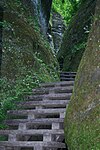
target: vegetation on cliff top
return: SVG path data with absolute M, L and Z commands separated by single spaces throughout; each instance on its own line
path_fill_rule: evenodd
M 93 19 L 94 12 L 95 10 L 96 0 L 86 0 L 82 3 L 81 3 L 79 8 L 75 15 L 73 17 L 66 31 L 65 32 L 60 49 L 57 55 L 57 57 L 60 63 L 60 59 L 64 58 L 63 59 L 63 71 L 77 71 L 78 67 L 82 57 L 84 51 L 86 46 L 88 37 L 91 27 L 91 26 Z
M 78 8 L 80 3 L 80 0 L 53 0 L 53 6 L 52 4 L 53 11 L 59 12 L 62 16 L 66 24 L 68 25 L 70 21 L 71 20 L 73 15 L 74 15 Z

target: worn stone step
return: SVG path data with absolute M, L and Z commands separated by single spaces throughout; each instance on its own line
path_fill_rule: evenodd
M 73 86 L 69 86 L 67 87 L 54 87 L 50 88 L 52 87 L 44 88 L 37 88 L 32 90 L 32 93 L 36 95 L 42 95 L 51 93 L 53 90 L 55 94 L 56 92 L 56 94 L 59 93 L 69 93 L 70 92 L 71 93 L 73 89 Z
M 0 146 L 4 146 L 15 147 L 26 147 L 26 148 L 30 147 L 41 146 L 45 148 L 47 147 L 48 148 L 65 148 L 65 144 L 60 142 L 46 142 L 34 141 L 30 142 L 22 141 L 24 142 L 17 141 L 13 142 L 5 141 L 4 142 L 0 142 Z
M 72 94 L 73 93 L 61 93 L 59 94 L 50 94 L 47 96 L 45 96 L 45 99 L 54 100 L 63 100 L 70 99 L 70 98 Z
M 75 76 L 77 74 L 74 72 L 61 72 L 60 75 L 66 75 L 71 76 Z
M 47 94 L 43 95 L 36 95 L 38 96 L 31 95 L 27 97 L 29 99 L 27 100 L 39 101 L 44 100 L 42 99 L 51 100 L 61 100 L 70 99 L 70 98 L 72 94 L 73 93 L 62 93 L 58 94 L 53 93 L 46 95 Z
M 42 107 L 43 105 L 44 109 L 46 107 L 58 107 L 65 106 L 65 108 L 67 104 L 68 106 L 69 100 L 46 100 L 44 101 L 29 101 L 21 102 L 17 105 L 22 108 L 28 108 L 26 109 L 31 108 L 35 108 L 37 106 L 41 106 Z
M 74 73 L 67 72 L 66 74 L 66 72 L 62 72 L 61 74 L 60 72 L 60 75 L 64 75 L 71 76 L 76 76 L 76 73 L 72 72 Z
M 59 87 L 55 89 L 53 89 L 53 88 L 49 90 L 51 92 L 50 90 L 54 90 L 55 93 L 72 93 L 73 87 L 75 86 L 69 86 L 67 87 Z
M 12 110 L 7 112 L 8 115 L 13 116 L 24 116 L 30 114 L 34 114 L 32 115 L 36 114 L 34 115 L 40 115 L 47 114 L 45 115 L 53 114 L 51 115 L 63 113 L 67 110 L 63 108 L 59 108 L 57 109 L 44 109 L 30 110 Z
M 60 75 L 60 78 L 75 78 L 75 75 L 70 75 L 72 76 L 68 75 L 62 75 L 64 74 Z
M 36 95 L 40 95 L 49 94 L 49 89 L 45 88 L 34 88 L 36 89 L 32 89 L 32 94 Z
M 69 77 L 71 78 L 62 76 L 61 78 L 60 76 L 60 81 L 75 81 L 75 77 Z
M 62 86 L 60 87 L 65 86 L 73 86 L 74 85 L 74 81 L 61 81 L 63 82 L 58 82 L 46 83 L 40 85 L 40 87 L 46 87 L 44 88 L 49 87 L 56 87 L 54 86 L 58 87 L 56 86 Z
M 10 135 L 8 134 L 17 135 L 42 135 L 46 133 L 48 133 L 54 135 L 64 135 L 64 130 L 60 129 L 51 130 L 47 129 L 37 129 L 39 130 L 33 129 L 29 129 L 31 130 L 0 130 L 0 135 Z
M 4 147 L 0 145 L 0 150 L 6 150 L 5 147 Z M 11 148 L 11 150 L 12 150 L 12 149 Z
M 62 118 L 41 118 L 39 119 L 14 119 L 10 120 L 9 118 L 9 120 L 5 120 L 5 123 L 8 125 L 13 126 L 11 125 L 16 126 L 20 124 L 20 123 L 24 123 L 28 125 L 33 125 L 38 124 L 42 125 L 40 124 L 49 125 L 53 123 L 63 123 L 64 121 L 64 119 Z
M 61 142 L 56 142 L 52 141 L 50 143 L 51 139 L 60 141 L 59 139 L 64 137 L 63 124 L 64 126 L 64 113 L 66 110 L 66 105 L 67 107 L 72 93 L 74 82 L 74 80 L 76 73 L 71 72 L 67 72 L 67 73 L 64 72 L 60 74 L 61 80 L 69 80 L 65 81 L 52 83 L 41 84 L 40 87 L 32 90 L 32 95 L 28 96 L 28 99 L 23 102 L 17 103 L 18 107 L 19 105 L 20 110 L 17 110 L 8 111 L 7 113 L 14 118 L 15 115 L 16 119 L 13 119 L 5 120 L 5 124 L 9 126 L 10 130 L 0 130 L 0 135 L 8 136 L 8 141 L 6 141 L 0 142 L 0 148 L 3 150 L 14 150 L 20 150 L 24 147 L 26 149 L 32 148 L 35 150 L 43 150 L 46 148 L 51 150 L 53 147 L 53 150 L 59 148 L 65 148 L 65 144 Z M 43 139 L 43 141 L 35 141 L 32 139 L 30 139 L 34 141 L 28 141 L 31 135 L 32 137 L 36 136 Z M 17 119 L 19 118 L 25 118 L 23 119 Z M 11 130 L 11 128 L 14 129 L 16 130 Z M 68 81 L 70 80 L 72 80 L 72 81 Z M 31 100 L 29 101 L 27 101 L 27 100 Z M 23 110 L 20 109 L 25 109 Z
M 59 79 L 62 81 L 74 81 L 76 79 L 72 78 L 68 78 L 62 77 Z
M 60 72 L 60 74 L 72 75 L 76 75 L 77 72 Z

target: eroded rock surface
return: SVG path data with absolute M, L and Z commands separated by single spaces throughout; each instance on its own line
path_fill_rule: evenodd
M 80 6 L 80 7 L 76 14 L 73 18 L 67 30 L 64 35 L 60 50 L 59 51 L 57 56 L 59 61 L 63 58 L 63 70 L 66 71 L 77 71 L 81 59 L 85 49 L 88 36 L 91 26 L 91 21 L 93 17 L 92 17 L 94 13 L 95 9 L 95 5 L 97 0 L 85 0 Z
M 96 150 L 100 148 L 99 137 L 100 125 L 99 127 L 100 109 L 100 60 L 100 18 L 99 20 L 100 12 L 100 1 L 98 0 L 97 2 L 93 26 L 92 24 L 92 29 L 89 36 L 88 41 L 87 47 L 81 61 L 78 71 L 75 83 L 73 94 L 66 114 L 65 121 L 65 133 L 66 141 L 68 145 L 69 149 L 74 150 L 88 150 Z
M 54 12 L 53 10 L 52 15 L 52 32 L 51 33 L 53 37 L 54 46 L 56 54 L 59 50 L 61 45 L 61 44 L 64 32 L 66 28 L 65 23 L 64 25 L 64 21 L 61 15 L 57 12 Z

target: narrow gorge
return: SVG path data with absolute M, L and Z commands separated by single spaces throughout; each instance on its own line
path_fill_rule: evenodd
M 0 3 L 0 86 L 1 84 L 0 93 L 0 150 L 99 150 L 100 148 L 99 138 L 100 128 L 99 122 L 100 114 L 100 38 L 100 0 L 12 0 L 1 0 Z

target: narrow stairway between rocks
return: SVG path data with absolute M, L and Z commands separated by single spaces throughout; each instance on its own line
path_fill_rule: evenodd
M 5 124 L 9 126 L 9 129 L 5 130 L 0 130 L 0 135 L 6 136 L 8 140 L 0 142 L 0 150 L 56 150 L 60 149 L 62 150 L 66 149 L 66 147 L 64 141 L 64 128 L 63 123 L 64 125 L 64 119 L 66 108 L 67 107 L 71 97 L 74 83 L 74 80 L 76 73 L 72 72 L 64 72 L 60 74 L 61 82 L 42 84 L 39 88 L 33 89 L 32 93 L 25 101 L 18 104 L 19 108 L 18 110 L 12 110 L 7 112 L 9 116 L 9 118 L 13 118 L 11 119 L 5 120 Z

